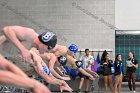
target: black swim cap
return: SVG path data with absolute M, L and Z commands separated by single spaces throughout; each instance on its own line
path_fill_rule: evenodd
M 49 47 L 47 48 L 49 49 L 53 49 L 55 46 L 57 42 L 57 36 L 52 32 L 45 32 L 41 34 L 38 36 L 38 37 L 40 41 L 41 42 Z

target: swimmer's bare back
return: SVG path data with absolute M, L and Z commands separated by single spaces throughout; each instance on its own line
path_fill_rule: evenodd
M 33 29 L 25 27 L 17 26 L 7 26 L 3 28 L 4 33 L 6 37 L 7 37 L 10 32 L 11 35 L 11 32 L 13 36 L 14 34 L 16 38 L 17 37 L 18 38 L 20 42 L 22 42 L 25 47 L 29 45 L 27 44 L 33 43 L 33 41 L 38 35 Z M 8 37 L 8 39 L 13 40 L 11 39 L 17 40 L 12 37 Z M 18 45 L 19 43 L 15 41 Z M 31 46 L 29 47 L 27 48 L 29 48 L 33 47 Z
M 52 50 L 52 54 L 53 52 L 57 58 L 58 57 L 62 55 L 66 55 L 68 50 L 69 49 L 65 46 L 60 45 L 56 44 L 55 48 Z

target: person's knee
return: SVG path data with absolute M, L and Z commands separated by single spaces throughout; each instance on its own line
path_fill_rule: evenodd
M 135 83 L 135 79 L 133 79 L 132 82 Z
M 122 80 L 119 80 L 118 83 L 121 84 L 122 82 Z
M 84 81 L 84 78 L 81 78 L 81 81 Z
M 115 82 L 116 87 L 119 83 L 119 81 L 117 79 Z
M 88 86 L 89 84 L 90 83 L 88 79 L 87 78 L 86 82 Z
M 130 82 L 131 82 L 131 78 L 127 78 L 127 81 Z
M 136 80 L 136 78 L 134 76 L 132 79 L 132 82 L 135 82 Z
M 104 80 L 104 83 L 107 84 L 108 82 L 108 80 Z
M 109 79 L 109 83 L 112 83 L 113 85 L 113 80 L 111 79 Z

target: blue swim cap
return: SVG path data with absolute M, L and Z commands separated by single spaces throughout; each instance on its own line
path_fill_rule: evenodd
M 69 49 L 70 51 L 75 53 L 78 52 L 78 46 L 75 44 L 71 44 L 69 47 Z

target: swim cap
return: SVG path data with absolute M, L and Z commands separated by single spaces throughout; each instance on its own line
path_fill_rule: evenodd
M 55 46 L 57 42 L 57 38 L 55 34 L 52 32 L 45 32 L 43 33 L 38 36 L 38 37 L 40 41 L 41 42 L 49 47 L 47 48 L 49 49 L 53 49 Z
M 67 62 L 67 58 L 65 56 L 62 56 L 58 57 L 58 60 L 60 64 L 64 66 L 64 64 L 65 66 Z
M 69 49 L 70 51 L 75 53 L 78 52 L 78 48 L 76 44 L 71 44 L 69 47 Z

